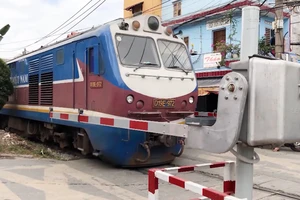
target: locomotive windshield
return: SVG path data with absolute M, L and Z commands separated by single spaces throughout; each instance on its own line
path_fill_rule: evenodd
M 139 66 L 160 67 L 160 64 L 157 50 L 153 39 L 148 37 L 134 36 L 130 35 L 118 34 L 116 36 L 116 44 L 121 63 L 124 65 L 133 66 Z
M 158 40 L 158 45 L 164 66 L 167 68 L 180 69 L 178 70 L 190 71 L 193 69 L 192 68 L 188 54 L 186 48 L 183 44 L 175 42 L 164 40 Z

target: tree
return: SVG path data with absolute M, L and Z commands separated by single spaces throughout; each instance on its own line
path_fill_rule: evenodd
M 13 84 L 10 79 L 10 70 L 7 64 L 1 59 L 0 60 L 0 108 L 1 110 L 6 103 L 7 103 L 8 99 L 9 96 L 13 94 L 14 89 Z

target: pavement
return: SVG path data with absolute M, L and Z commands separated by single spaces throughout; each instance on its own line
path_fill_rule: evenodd
M 82 159 L 67 161 L 61 161 L 46 159 L 20 158 L 0 158 L 0 200 L 58 200 L 62 199 L 83 200 L 147 200 L 148 186 L 147 168 L 141 169 L 126 169 L 114 168 L 97 159 Z M 255 182 L 260 185 L 273 188 L 273 191 L 267 191 L 259 189 L 254 189 L 254 196 L 253 200 L 282 200 L 300 199 L 281 195 L 274 191 L 278 185 L 285 191 L 293 192 L 298 195 L 297 187 L 299 187 L 298 181 L 297 168 L 297 152 L 282 152 L 276 153 L 269 150 L 257 150 L 262 160 L 260 163 L 255 166 Z M 186 149 L 182 157 L 175 160 L 173 164 L 182 165 L 197 163 L 205 163 L 210 160 L 216 161 L 231 160 L 235 157 L 228 154 L 217 155 L 205 153 L 197 150 L 190 149 Z M 203 173 L 193 172 L 178 173 L 179 177 L 222 191 L 222 182 L 219 177 L 204 171 Z M 197 198 L 197 195 L 173 185 L 160 181 L 159 186 L 159 196 L 161 200 L 177 200 Z M 218 169 L 214 169 L 214 173 L 218 173 L 223 174 Z M 171 167 L 169 166 L 160 166 L 163 167 Z M 283 165 L 287 162 L 287 166 Z
M 255 150 L 258 154 L 260 158 L 260 162 L 254 165 L 254 188 L 258 189 L 272 192 L 282 194 L 293 197 L 296 199 L 300 199 L 300 152 L 294 152 L 288 148 L 284 147 L 278 152 L 274 152 L 270 149 L 264 149 L 256 148 Z M 235 156 L 229 152 L 224 154 L 218 154 L 208 153 L 201 150 L 192 149 L 186 148 L 182 156 L 174 161 L 174 164 L 179 166 L 215 162 L 228 161 L 226 160 L 236 161 Z M 223 176 L 223 172 L 221 168 L 216 169 L 200 170 L 208 174 L 216 175 L 222 178 Z

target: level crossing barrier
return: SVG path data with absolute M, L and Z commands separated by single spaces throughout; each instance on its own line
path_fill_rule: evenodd
M 240 199 L 230 195 L 235 195 L 235 162 L 231 161 L 225 161 L 225 162 L 202 164 L 200 164 L 189 166 L 174 167 L 158 169 L 152 168 L 154 169 L 149 169 L 148 174 L 148 200 L 159 200 L 159 179 L 169 183 L 180 187 L 190 191 L 196 193 L 202 197 L 200 197 L 193 200 L 199 199 L 224 200 L 248 200 L 246 199 Z M 184 180 L 184 179 L 175 176 L 170 172 L 177 173 L 192 171 L 196 171 L 199 168 L 219 168 L 224 166 L 224 175 L 223 188 L 223 192 L 221 192 L 193 182 Z

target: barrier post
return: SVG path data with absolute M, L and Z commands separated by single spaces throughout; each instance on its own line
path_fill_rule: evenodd
M 157 200 L 159 199 L 158 192 L 158 179 L 155 175 L 155 173 L 156 169 L 150 169 L 148 172 L 148 200 Z
M 223 188 L 223 192 L 229 195 L 234 195 L 235 193 L 235 186 L 236 182 L 235 181 L 235 163 L 233 162 L 229 162 L 225 164 L 224 171 L 224 177 Z
M 260 8 L 256 6 L 247 6 L 242 9 L 242 22 L 241 45 L 241 61 L 245 61 L 249 59 L 248 57 L 258 53 L 258 43 Z M 237 157 L 236 162 L 236 181 L 237 185 L 236 190 L 236 196 L 240 198 L 252 199 L 253 193 L 253 163 L 243 161 Z M 245 146 L 240 142 L 237 146 L 237 152 L 240 156 L 245 158 L 249 160 L 253 160 L 254 154 L 254 148 L 252 147 Z M 243 119 L 243 123 L 241 129 L 240 137 L 244 137 L 247 135 L 248 123 L 248 110 L 247 112 L 248 106 L 248 101 L 246 101 L 245 110 Z

